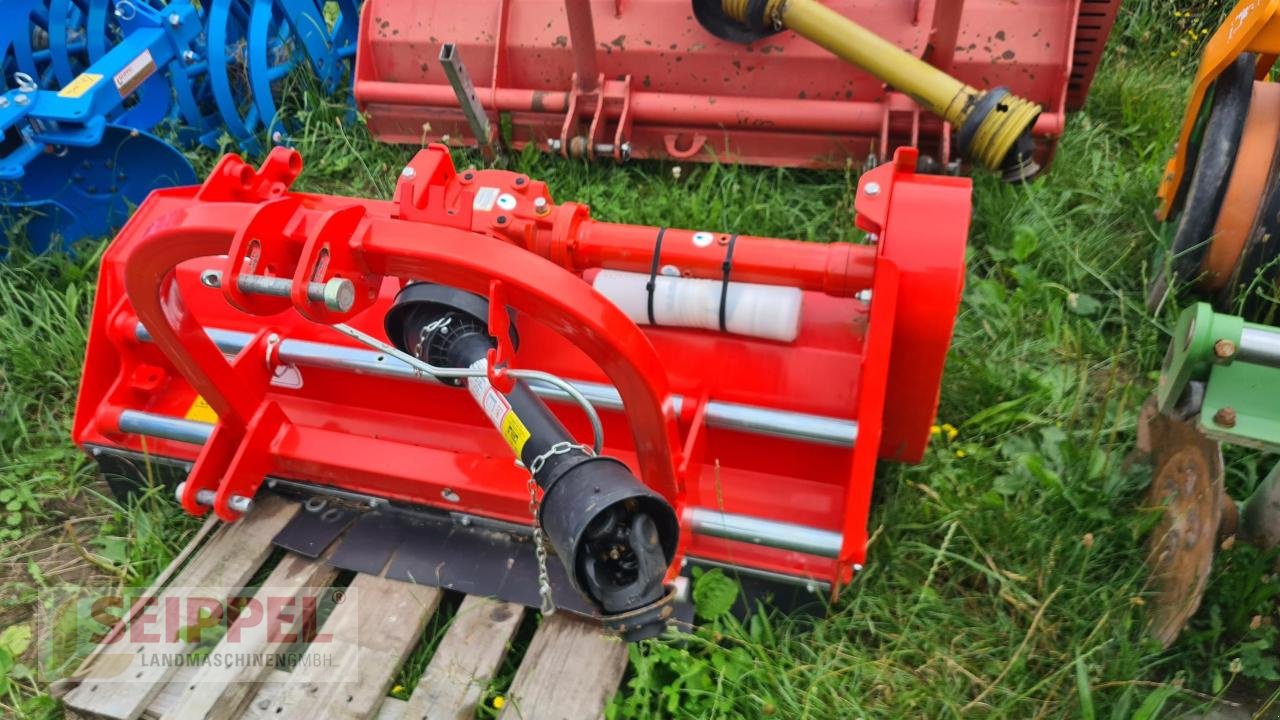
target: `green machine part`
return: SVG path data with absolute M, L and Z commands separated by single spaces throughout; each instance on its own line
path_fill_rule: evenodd
M 1280 329 L 1247 322 L 1238 316 L 1216 313 L 1208 303 L 1199 303 L 1186 309 L 1179 318 L 1163 367 L 1157 394 L 1160 412 L 1171 413 L 1177 408 L 1193 383 L 1204 383 L 1204 396 L 1199 411 L 1201 428 L 1207 436 L 1216 440 L 1280 452 Z

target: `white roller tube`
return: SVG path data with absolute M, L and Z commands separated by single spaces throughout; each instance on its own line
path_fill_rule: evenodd
M 803 291 L 797 288 L 747 283 L 730 282 L 726 296 L 725 329 L 729 333 L 793 343 L 798 333 Z M 698 328 L 718 331 L 722 285 L 720 280 L 686 278 L 677 276 L 657 275 L 653 301 L 654 320 L 658 326 Z M 649 324 L 647 274 L 607 270 L 600 270 L 594 279 L 593 287 L 639 324 Z

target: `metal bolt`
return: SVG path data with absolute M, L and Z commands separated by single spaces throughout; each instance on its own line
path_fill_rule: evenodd
M 273 143 L 277 144 L 281 144 L 283 141 L 283 137 L 282 133 L 278 130 L 273 131 L 271 138 Z
M 182 22 L 182 17 L 177 13 L 172 13 L 167 17 L 168 22 L 171 26 L 176 27 L 180 26 Z
M 1237 420 L 1237 413 L 1232 407 L 1223 407 L 1216 412 L 1213 418 L 1215 424 L 1227 428 L 1231 428 L 1235 427 Z
M 862 564 L 858 564 L 854 563 L 853 568 L 854 572 L 860 572 L 864 569 Z
M 197 55 L 193 50 L 188 49 L 182 53 L 182 57 L 185 63 L 190 64 L 194 63 L 197 59 Z
M 29 104 L 30 100 L 29 96 L 23 94 L 19 94 L 13 99 L 17 104 L 24 106 Z
M 220 288 L 222 272 L 214 269 L 206 269 L 201 272 L 200 277 L 201 284 L 210 288 Z
M 534 199 L 533 204 L 535 210 L 539 215 L 549 213 L 549 204 L 546 198 L 542 197 L 538 197 Z
M 406 179 L 411 180 L 416 176 L 416 170 L 412 167 L 405 167 L 401 173 L 401 177 Z
M 630 141 L 622 143 L 620 149 L 621 159 L 624 161 L 628 161 L 631 157 L 632 151 L 632 147 Z
M 253 507 L 253 499 L 238 495 L 232 495 L 229 499 L 227 504 L 230 509 L 241 514 L 249 512 Z M 216 498 L 215 491 L 206 489 L 198 491 L 196 497 L 196 503 L 205 506 L 212 506 Z M 175 490 L 175 497 L 180 503 L 185 492 L 186 481 L 178 484 Z
M 1233 358 L 1237 351 L 1236 343 L 1228 339 L 1218 339 L 1214 345 L 1214 353 L 1217 358 L 1225 360 Z
M 559 152 L 562 147 L 562 143 L 560 139 L 549 139 L 547 142 L 548 150 L 552 152 Z
M 7 108 L 10 104 L 10 100 L 6 97 L 0 96 L 0 108 Z
M 877 196 L 881 190 L 879 183 L 875 182 L 868 182 L 865 187 L 864 190 L 867 195 L 871 197 Z
M 879 239 L 879 235 L 875 233 L 871 233 L 866 236 L 866 241 L 871 244 L 878 243 Z
M 313 302 L 322 302 L 330 310 L 337 312 L 346 312 L 354 306 L 355 294 L 354 284 L 349 280 L 342 278 L 333 278 L 325 283 L 311 282 L 307 284 L 307 298 Z M 287 298 L 292 296 L 292 281 L 287 278 L 273 277 L 258 275 L 239 275 L 235 281 L 240 292 L 248 294 L 259 294 Z M 201 281 L 206 283 L 206 278 L 212 279 L 212 274 L 218 271 L 207 270 L 201 273 Z M 218 282 L 221 283 L 221 276 L 218 272 Z
M 339 312 L 346 312 L 354 306 L 355 292 L 354 284 L 349 280 L 342 278 L 333 278 L 324 284 L 323 301 L 328 309 Z
M 870 303 L 872 299 L 873 293 L 872 289 L 867 289 L 860 291 L 855 295 L 856 299 L 864 303 Z

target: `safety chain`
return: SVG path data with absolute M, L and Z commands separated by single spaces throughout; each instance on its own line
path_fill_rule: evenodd
M 556 610 L 547 568 L 547 559 L 546 542 L 539 518 L 539 503 L 537 497 L 537 484 L 535 478 L 536 473 L 540 472 L 547 460 L 554 456 L 564 454 L 577 449 L 588 455 L 594 455 L 593 450 L 587 446 L 566 441 L 560 441 L 534 459 L 528 468 L 529 476 L 527 483 L 530 498 L 529 509 L 533 524 L 533 539 L 538 566 L 538 581 L 542 615 L 547 616 L 553 614 Z M 519 459 L 516 465 L 523 465 Z
M 451 322 L 452 318 L 448 316 L 436 320 L 429 324 L 424 326 L 420 331 L 418 341 L 415 345 L 413 352 L 414 356 L 425 362 L 426 358 L 423 355 L 424 347 L 431 333 L 438 329 L 442 329 L 442 333 L 448 333 L 448 327 Z
M 596 455 L 591 447 L 566 441 L 562 441 L 555 444 L 545 452 L 534 458 L 528 469 L 529 510 L 532 520 L 533 540 L 538 568 L 538 587 L 541 603 L 540 610 L 545 617 L 556 613 L 556 608 L 547 568 L 548 553 L 546 547 L 546 539 L 539 520 L 539 505 L 535 476 L 544 466 L 547 460 L 554 456 L 565 454 L 577 448 L 587 455 Z M 417 359 L 425 362 L 423 355 L 430 334 L 438 329 L 447 333 L 451 318 L 445 317 L 423 327 L 420 332 L 418 340 L 413 349 L 413 354 Z M 518 458 L 514 461 L 517 466 L 524 467 L 522 461 Z

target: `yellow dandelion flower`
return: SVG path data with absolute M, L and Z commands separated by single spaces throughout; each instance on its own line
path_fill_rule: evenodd
M 955 457 L 961 459 L 967 457 L 967 452 L 961 449 L 955 451 Z
M 398 684 L 393 687 L 391 692 L 394 694 L 399 694 L 404 691 L 404 687 Z
M 952 441 L 955 440 L 959 433 L 956 427 L 948 423 L 942 425 L 942 429 L 946 434 L 948 441 Z
M 505 698 L 500 695 L 493 697 L 492 706 L 496 709 L 502 709 L 505 705 Z
M 942 432 L 942 428 L 938 425 L 932 425 L 930 429 L 931 436 L 941 436 Z

